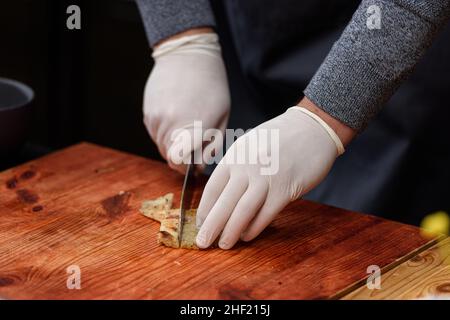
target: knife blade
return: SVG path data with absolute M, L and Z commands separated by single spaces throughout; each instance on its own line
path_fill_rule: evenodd
M 186 210 L 190 208 L 192 200 L 193 193 L 194 187 L 194 178 L 195 180 L 194 171 L 194 153 L 192 152 L 190 156 L 191 157 L 190 161 L 187 165 L 184 178 L 181 195 L 180 205 L 179 228 L 179 246 L 181 246 L 183 230 L 185 215 Z

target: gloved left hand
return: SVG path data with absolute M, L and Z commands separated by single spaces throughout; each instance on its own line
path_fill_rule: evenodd
M 249 241 L 257 237 L 260 233 L 289 202 L 295 200 L 316 186 L 326 176 L 338 155 L 345 152 L 341 141 L 334 131 L 318 116 L 307 110 L 296 106 L 288 109 L 285 113 L 260 125 L 236 140 L 216 168 L 205 187 L 197 213 L 197 225 L 200 229 L 196 241 L 199 248 L 207 248 L 221 234 L 219 244 L 221 249 L 230 249 L 239 239 Z
M 206 145 L 211 144 L 211 150 L 221 150 L 222 139 L 217 139 L 210 142 L 203 140 L 203 132 L 213 129 L 219 130 L 223 134 L 227 124 L 230 108 L 230 95 L 226 72 L 217 35 L 213 32 L 182 37 L 174 40 L 170 40 L 159 46 L 153 53 L 155 64 L 146 84 L 144 98 L 144 122 L 150 135 L 155 142 L 162 156 L 167 160 L 170 167 L 184 174 L 186 164 L 192 151 L 195 151 L 196 158 L 194 160 L 200 170 L 213 158 L 207 151 Z M 201 123 L 202 129 L 200 139 L 183 139 L 183 137 L 194 137 L 196 129 L 195 122 Z

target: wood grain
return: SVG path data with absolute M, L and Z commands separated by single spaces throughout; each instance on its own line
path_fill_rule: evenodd
M 174 192 L 176 204 L 179 200 L 183 177 L 169 169 L 165 164 L 90 144 L 83 143 L 7 171 L 0 173 L 0 297 L 12 299 L 212 299 L 310 299 L 329 298 L 350 285 L 365 278 L 367 265 L 376 264 L 383 267 L 399 264 L 411 251 L 430 245 L 430 240 L 421 238 L 418 228 L 307 201 L 297 201 L 290 204 L 256 241 L 238 245 L 234 250 L 226 251 L 216 249 L 197 251 L 166 248 L 157 244 L 156 239 L 159 224 L 141 215 L 138 210 L 143 200 Z M 72 265 L 80 266 L 81 273 L 81 290 L 66 288 L 67 268 Z M 195 193 L 198 201 L 202 189 L 200 185 Z
M 386 273 L 381 273 L 381 289 L 377 290 L 369 290 L 365 285 L 342 298 L 346 300 L 357 299 L 450 299 L 450 238 L 447 238 L 431 248 L 417 255 Z

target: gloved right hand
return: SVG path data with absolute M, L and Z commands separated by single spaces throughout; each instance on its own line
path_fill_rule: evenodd
M 197 212 L 197 227 L 201 227 L 195 240 L 200 249 L 210 246 L 220 234 L 219 248 L 230 249 L 239 239 L 249 241 L 257 237 L 285 206 L 311 190 L 325 178 L 337 157 L 344 152 L 344 147 L 339 137 L 331 127 L 316 114 L 303 107 L 294 106 L 284 113 L 256 127 L 236 140 L 219 163 L 205 186 Z
M 151 137 L 158 147 L 160 153 L 168 162 L 170 167 L 183 173 L 185 164 L 173 159 L 180 155 L 179 151 L 188 149 L 193 151 L 202 147 L 202 141 L 197 141 L 187 146 L 179 145 L 185 143 L 184 139 L 180 140 L 178 135 L 182 132 L 193 130 L 194 121 L 201 121 L 203 131 L 212 128 L 219 129 L 224 133 L 228 121 L 230 106 L 230 97 L 226 73 L 217 36 L 215 33 L 202 33 L 167 41 L 157 47 L 153 53 L 155 64 L 146 84 L 144 95 L 144 122 Z M 214 150 L 221 148 L 223 143 L 223 139 L 218 139 L 210 143 L 215 143 Z M 202 164 L 210 155 L 197 152 L 203 159 Z M 190 152 L 183 152 L 184 157 L 190 156 Z M 197 158 L 196 163 L 201 162 Z

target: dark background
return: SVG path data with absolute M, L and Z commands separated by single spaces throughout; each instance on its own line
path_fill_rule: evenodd
M 143 125 L 141 108 L 144 84 L 152 66 L 151 53 L 137 8 L 134 1 L 120 0 L 72 1 L 58 0 L 16 0 L 0 2 L 0 77 L 12 78 L 25 83 L 32 87 L 35 92 L 33 125 L 29 141 L 21 156 L 14 159 L 14 163 L 4 161 L 3 169 L 10 165 L 46 152 L 64 147 L 83 140 L 155 158 L 159 157 Z M 81 7 L 81 30 L 70 30 L 66 29 L 67 7 L 73 3 Z

